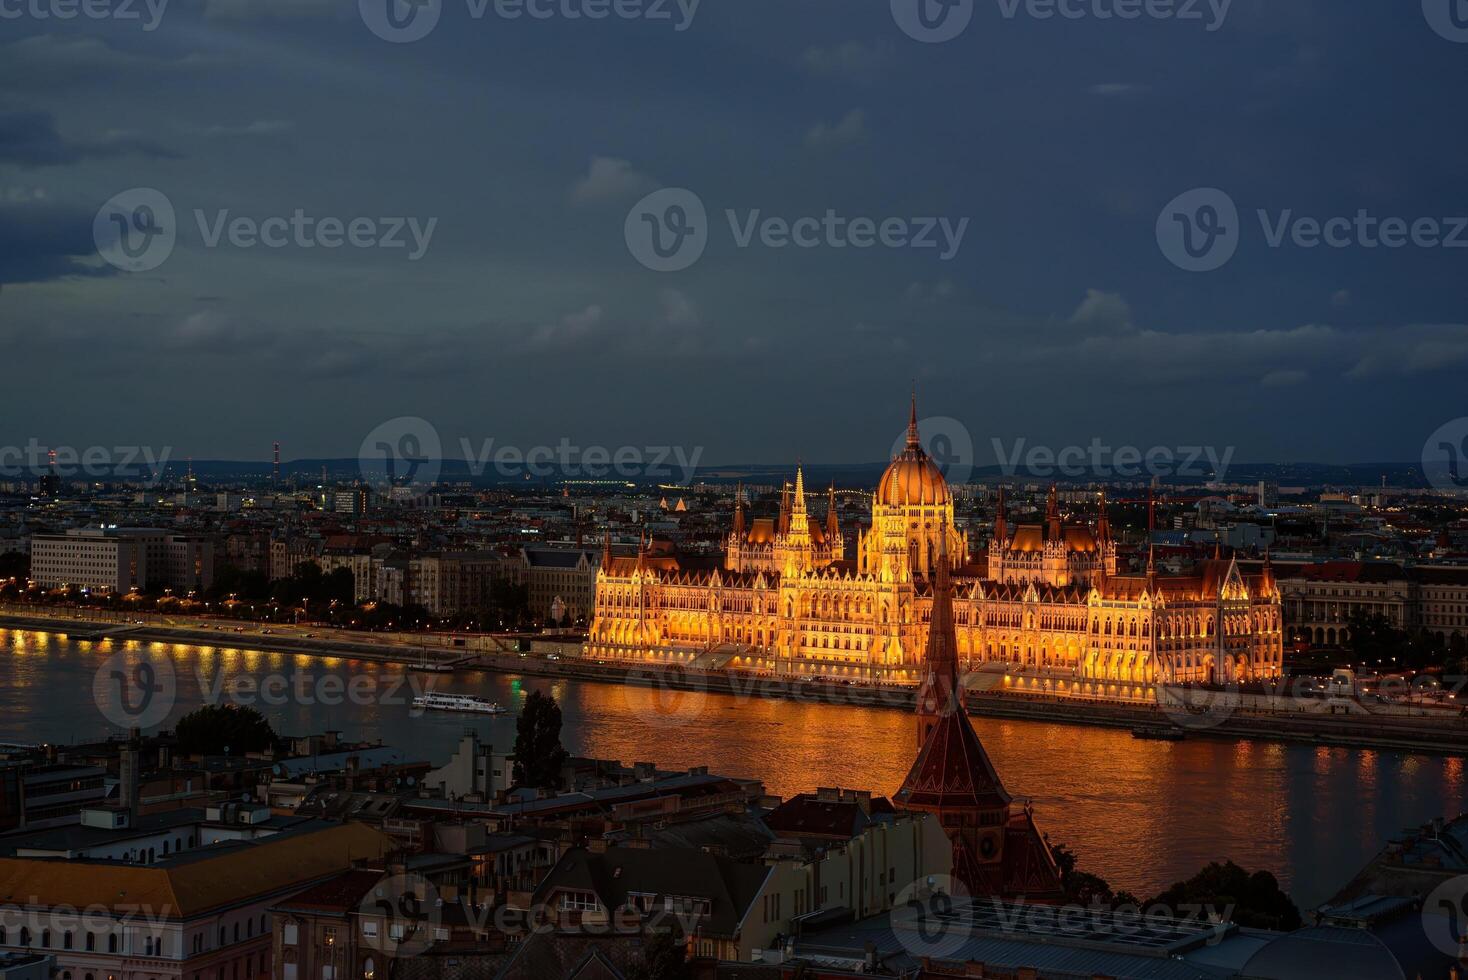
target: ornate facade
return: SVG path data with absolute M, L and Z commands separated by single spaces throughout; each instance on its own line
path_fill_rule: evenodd
M 987 666 L 1015 688 L 1078 696 L 1153 697 L 1157 683 L 1230 683 L 1276 677 L 1284 657 L 1280 596 L 1268 563 L 1258 575 L 1243 575 L 1234 560 L 1215 557 L 1184 575 L 1160 575 L 1150 559 L 1145 573 L 1120 573 L 1103 499 L 1094 522 L 1065 520 L 1053 489 L 1043 522 L 1010 527 L 1001 498 L 993 536 L 979 557 L 955 524 L 953 498 L 940 471 L 922 448 L 914 408 L 905 449 L 889 465 L 871 499 L 871 524 L 854 535 L 856 553 L 849 558 L 831 493 L 822 520 L 808 513 L 803 474 L 798 470 L 776 516 L 748 520 L 737 496 L 724 558 L 716 563 L 663 555 L 603 556 L 586 654 L 597 659 L 653 660 L 739 668 L 800 677 L 915 684 L 921 679 L 937 562 L 946 562 L 955 587 L 954 614 L 958 658 L 969 671 Z

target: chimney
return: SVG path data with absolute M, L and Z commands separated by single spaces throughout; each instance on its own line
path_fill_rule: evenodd
M 135 826 L 138 813 L 140 730 L 135 727 L 130 729 L 120 758 L 119 775 L 121 808 L 128 814 L 129 826 Z

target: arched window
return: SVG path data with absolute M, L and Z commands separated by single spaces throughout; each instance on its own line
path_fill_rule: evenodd
M 27 927 L 23 927 L 20 929 L 19 938 L 20 940 L 19 945 L 23 947 L 29 947 L 31 942 L 31 937 Z
M 108 934 L 108 953 L 118 953 L 118 938 L 116 934 Z
M 89 932 L 86 936 L 85 943 L 85 949 L 89 952 L 95 951 L 96 947 L 96 938 L 95 934 Z
M 221 947 L 226 944 L 226 931 L 224 926 L 221 926 L 218 931 L 218 945 Z
M 233 927 L 233 942 L 239 942 L 240 938 L 240 927 L 238 922 L 236 922 Z
M 63 948 L 70 951 L 73 947 L 73 933 L 70 931 L 65 931 L 63 937 Z

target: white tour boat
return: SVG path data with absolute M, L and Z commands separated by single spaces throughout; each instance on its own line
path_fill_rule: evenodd
M 435 693 L 429 693 L 413 697 L 412 706 L 417 709 L 492 714 L 504 713 L 506 709 L 496 703 L 483 698 L 467 695 Z

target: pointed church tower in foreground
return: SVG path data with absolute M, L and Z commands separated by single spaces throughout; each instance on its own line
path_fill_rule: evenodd
M 974 895 L 1043 902 L 1061 900 L 1063 895 L 1059 872 L 1048 845 L 1039 834 L 1028 806 L 1015 807 L 964 711 L 953 610 L 953 587 L 945 553 L 936 564 L 933 580 L 932 612 L 925 661 L 925 675 L 918 694 L 918 756 L 894 800 L 897 808 L 935 813 L 954 846 L 953 875 Z

